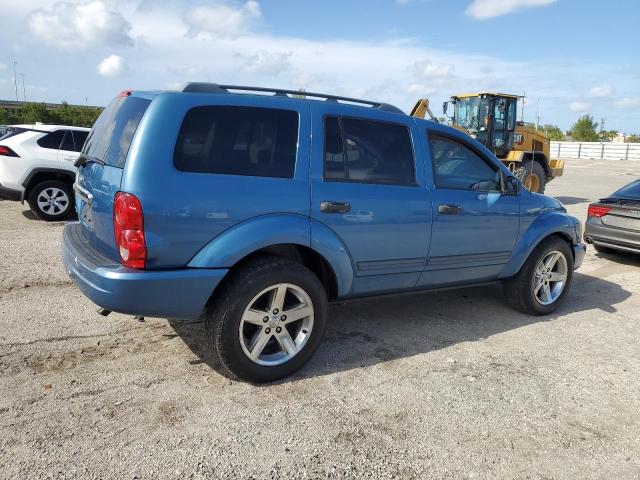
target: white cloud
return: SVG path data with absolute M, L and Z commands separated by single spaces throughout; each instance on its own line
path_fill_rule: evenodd
M 414 95 L 418 98 L 422 98 L 426 96 L 431 95 L 437 92 L 437 90 L 434 86 L 422 84 L 413 83 L 408 86 L 407 91 L 409 94 Z
M 202 6 L 191 9 L 185 13 L 184 19 L 188 27 L 188 36 L 203 36 L 207 38 L 230 37 L 235 37 L 247 33 L 253 21 L 261 17 L 261 10 L 258 2 L 254 0 L 249 0 L 239 8 L 226 3 L 218 2 L 208 6 Z
M 436 63 L 429 60 L 424 60 L 422 61 L 415 62 L 411 68 L 414 74 L 418 76 L 431 79 L 446 78 L 453 76 L 453 68 L 452 64 Z
M 290 58 L 292 56 L 292 52 L 270 52 L 266 50 L 259 50 L 255 55 L 247 56 L 243 56 L 246 60 L 243 69 L 248 72 L 269 75 L 277 75 L 287 70 L 291 67 Z
M 545 6 L 550 5 L 557 0 L 473 0 L 466 11 L 466 14 L 476 19 L 486 19 L 515 12 L 515 11 L 527 8 Z
M 571 103 L 569 108 L 571 112 L 585 112 L 589 109 L 591 105 L 589 103 L 581 101 L 576 101 Z
M 100 75 L 107 77 L 119 76 L 124 72 L 125 68 L 125 63 L 124 59 L 120 55 L 113 54 L 103 59 L 98 65 L 97 69 Z
M 64 2 L 55 3 L 49 8 L 39 9 L 32 13 L 29 19 L 29 28 L 36 37 L 48 44 L 61 48 L 85 48 L 95 45 L 131 45 L 133 41 L 129 35 L 131 25 L 121 14 L 110 9 L 104 1 L 95 0 L 88 3 L 75 4 Z
M 606 84 L 601 84 L 603 85 L 598 85 L 591 88 L 589 94 L 590 92 L 590 96 L 595 97 L 607 97 L 611 96 L 612 92 L 612 88 L 610 85 Z
M 616 106 L 620 108 L 640 108 L 640 97 L 625 97 L 620 100 L 616 102 Z

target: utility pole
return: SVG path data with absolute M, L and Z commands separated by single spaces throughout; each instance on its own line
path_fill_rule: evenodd
M 16 101 L 19 101 L 18 94 L 17 74 L 17 61 L 14 60 L 13 62 L 14 72 L 14 81 L 15 91 Z
M 22 73 L 20 73 L 21 78 L 22 80 L 23 94 L 23 98 L 26 103 L 27 101 L 26 93 L 25 80 L 26 74 Z
M 535 128 L 537 132 L 539 125 L 539 97 L 537 98 L 536 109 L 536 121 Z

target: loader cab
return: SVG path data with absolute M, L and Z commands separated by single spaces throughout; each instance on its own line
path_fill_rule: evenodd
M 443 110 L 446 114 L 448 103 L 453 104 L 454 110 L 452 120 L 452 126 L 465 131 L 495 153 L 497 157 L 504 157 L 514 147 L 517 111 L 517 96 L 500 94 L 483 93 L 479 94 L 452 96 L 450 102 L 444 102 Z

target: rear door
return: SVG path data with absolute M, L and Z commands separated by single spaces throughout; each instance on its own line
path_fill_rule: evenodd
M 58 160 L 61 167 L 70 170 L 75 169 L 74 164 L 78 158 L 87 137 L 88 132 L 73 130 L 66 130 L 58 154 Z
M 468 282 L 486 281 L 496 278 L 505 263 L 510 259 L 519 232 L 519 196 L 501 193 L 498 163 L 459 137 L 429 131 L 428 137 L 429 151 L 433 173 L 432 203 L 434 218 L 428 264 L 420 280 L 421 286 L 435 286 Z
M 313 148 L 311 180 L 312 184 L 311 217 L 328 227 L 339 236 L 351 256 L 356 274 L 354 295 L 414 287 L 425 264 L 431 228 L 431 208 L 427 191 L 424 187 L 424 170 L 420 155 L 414 151 L 414 140 L 412 134 L 413 118 L 373 110 L 366 118 L 352 115 L 346 107 L 335 103 L 313 104 Z M 361 109 L 353 107 L 354 113 L 360 113 Z M 312 221 L 312 237 L 315 235 Z

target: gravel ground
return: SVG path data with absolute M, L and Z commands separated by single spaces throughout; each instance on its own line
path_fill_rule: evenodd
M 584 266 L 575 274 L 573 288 L 564 306 L 552 317 L 534 318 L 515 313 L 504 304 L 499 286 L 358 301 L 332 306 L 325 340 L 309 365 L 284 382 L 258 387 L 230 381 L 215 373 L 201 344 L 202 324 L 148 318 L 143 324 L 118 313 L 103 319 L 68 279 L 58 259 L 62 225 L 35 221 L 23 205 L 0 201 L 0 478 L 432 478 L 565 478 L 640 479 L 640 256 L 598 256 L 590 247 Z M 584 221 L 587 203 L 630 181 L 640 170 L 640 163 L 574 161 L 567 165 L 565 176 L 549 184 L 548 193 L 557 196 Z

